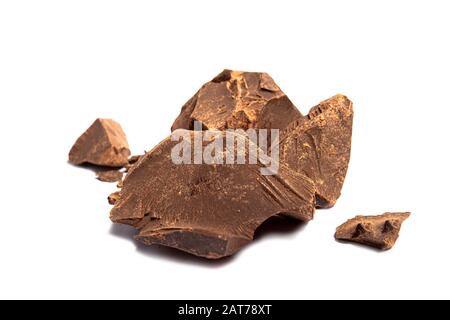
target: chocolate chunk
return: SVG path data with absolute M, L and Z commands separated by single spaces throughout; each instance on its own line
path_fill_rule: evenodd
M 128 160 L 128 163 L 131 164 L 133 164 L 137 162 L 142 156 L 143 155 L 133 155 L 135 156 L 131 156 Z
M 143 155 L 134 155 L 136 156 L 131 156 L 128 160 L 128 164 L 127 164 L 124 166 L 125 170 L 125 172 L 129 172 L 130 169 L 139 161 L 142 156 Z
M 99 180 L 105 182 L 116 182 L 121 181 L 124 173 L 118 170 L 109 170 L 107 171 L 100 171 L 96 172 L 97 178 Z
M 280 164 L 277 175 L 262 175 L 260 169 L 264 166 L 259 162 L 255 164 L 188 164 L 174 164 L 171 158 L 171 152 L 177 143 L 168 138 L 143 157 L 133 168 L 124 179 L 120 196 L 110 214 L 111 220 L 116 223 L 128 224 L 140 229 L 136 239 L 148 245 L 157 244 L 176 248 L 198 256 L 214 259 L 232 255 L 245 245 L 252 241 L 255 230 L 270 217 L 278 214 L 306 221 L 313 218 L 315 202 L 315 190 L 313 180 Z M 247 157 L 252 143 L 245 136 L 232 133 L 236 141 L 246 140 L 245 153 Z M 195 134 L 193 131 L 179 130 L 193 139 Z M 203 144 L 215 142 L 216 137 Z M 206 132 L 196 132 L 201 135 Z M 229 151 L 226 147 L 224 153 Z
M 112 193 L 112 194 L 108 196 L 108 203 L 111 205 L 115 205 L 116 203 L 120 198 L 120 192 L 116 192 Z
M 265 73 L 247 72 L 225 70 L 211 81 L 205 84 L 183 107 L 181 113 L 172 126 L 172 131 L 179 129 L 194 129 L 194 120 L 203 123 L 203 130 L 212 129 L 222 130 L 231 129 L 263 128 L 268 129 L 283 129 L 294 119 L 301 117 L 300 112 L 280 89 L 269 75 Z
M 302 117 L 300 113 L 267 73 L 254 73 L 225 70 L 213 80 L 202 87 L 197 94 L 186 103 L 181 113 L 172 126 L 172 130 L 180 128 L 193 129 L 194 120 L 202 123 L 203 130 L 210 129 L 244 129 L 253 128 L 282 129 L 280 149 L 281 153 L 281 161 L 295 171 L 302 172 L 315 181 L 317 191 L 316 200 L 318 208 L 330 208 L 335 204 L 340 195 L 350 159 L 353 114 L 352 103 L 348 98 L 342 95 L 338 95 L 322 102 L 311 110 L 307 117 Z
M 386 213 L 382 215 L 374 216 L 357 216 L 338 227 L 336 230 L 335 239 L 349 241 L 363 244 L 385 250 L 391 249 L 397 240 L 402 223 L 411 215 L 408 211 L 404 213 Z
M 113 120 L 107 119 L 97 119 L 78 139 L 70 151 L 69 156 L 69 162 L 76 165 L 79 165 L 87 163 L 101 166 L 116 167 L 121 167 L 128 164 L 128 157 L 130 156 L 130 152 L 127 140 L 124 132 L 119 124 Z
M 312 179 L 316 186 L 317 208 L 328 208 L 333 206 L 339 197 L 347 171 L 350 158 L 351 146 L 353 112 L 352 103 L 348 98 L 342 95 L 337 95 L 322 102 L 317 106 L 311 109 L 307 117 L 300 118 L 289 125 L 280 135 L 280 162 L 286 165 L 294 171 L 303 173 Z

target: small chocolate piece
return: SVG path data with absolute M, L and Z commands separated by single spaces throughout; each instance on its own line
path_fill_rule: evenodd
M 301 117 L 301 113 L 297 109 L 267 73 L 245 72 L 225 70 L 210 82 L 206 83 L 183 107 L 181 113 L 172 126 L 172 131 L 179 129 L 194 129 L 194 120 L 203 123 L 203 130 L 214 129 L 220 130 L 257 128 L 272 129 L 283 129 L 294 119 Z
M 108 196 L 108 203 L 111 205 L 115 205 L 116 203 L 120 198 L 120 192 L 116 192 L 112 193 L 112 194 Z
M 87 163 L 101 166 L 116 167 L 121 167 L 128 164 L 128 157 L 130 156 L 130 152 L 126 136 L 119 124 L 113 120 L 107 119 L 97 119 L 78 139 L 70 151 L 69 156 L 69 162 L 75 165 L 79 165 Z
M 132 225 L 140 230 L 136 239 L 148 245 L 158 244 L 179 249 L 201 257 L 216 259 L 232 255 L 252 240 L 255 230 L 270 217 L 279 214 L 306 221 L 313 218 L 315 199 L 314 183 L 308 177 L 292 171 L 281 164 L 277 175 L 263 176 L 259 170 L 264 166 L 260 163 L 235 165 L 223 164 L 174 164 L 171 159 L 171 151 L 177 143 L 168 138 L 143 157 L 133 168 L 124 179 L 120 197 L 111 212 L 110 217 L 113 222 Z M 233 134 L 236 140 L 246 138 L 246 156 L 248 156 L 251 141 L 243 135 Z M 195 132 L 182 130 L 193 139 Z M 213 143 L 214 139 L 207 142 Z
M 107 171 L 100 171 L 96 172 L 97 178 L 99 180 L 103 182 L 116 182 L 121 181 L 124 173 L 118 170 L 109 170 Z
M 353 112 L 352 103 L 348 98 L 342 95 L 337 95 L 322 102 L 317 106 L 311 109 L 307 117 L 300 118 L 288 126 L 280 135 L 280 162 L 286 165 L 294 171 L 303 173 L 312 179 L 316 185 L 316 207 L 321 208 L 328 208 L 333 206 L 339 197 L 347 171 L 350 158 L 351 146 Z
M 143 155 L 134 155 L 136 156 L 131 156 L 128 160 L 128 164 L 127 164 L 124 166 L 126 174 L 138 161 L 139 161 L 142 156 Z
M 135 156 L 131 156 L 128 160 L 128 163 L 131 164 L 133 164 L 137 162 L 142 156 L 143 155 L 133 155 Z
M 402 223 L 411 215 L 408 211 L 404 213 L 386 213 L 382 215 L 374 216 L 357 216 L 338 227 L 336 230 L 335 239 L 359 243 L 378 248 L 382 250 L 387 250 L 392 248 L 397 240 Z

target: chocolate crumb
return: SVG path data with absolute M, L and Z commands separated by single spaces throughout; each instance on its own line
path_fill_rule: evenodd
M 108 196 L 108 203 L 111 205 L 115 205 L 116 203 L 120 198 L 120 192 L 116 192 L 112 193 L 112 194 Z
M 124 173 L 118 170 L 110 170 L 108 171 L 100 171 L 96 172 L 97 178 L 99 180 L 103 182 L 116 182 L 121 181 Z

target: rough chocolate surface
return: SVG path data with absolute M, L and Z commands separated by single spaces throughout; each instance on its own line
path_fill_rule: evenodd
M 333 206 L 339 198 L 350 160 L 353 113 L 352 102 L 346 97 L 342 95 L 337 95 L 322 102 L 311 110 L 307 116 L 299 119 L 290 124 L 280 136 L 280 162 L 286 165 L 294 171 L 303 173 L 309 177 L 315 182 L 317 203 L 317 208 L 328 208 Z
M 200 121 L 203 125 L 203 129 L 215 129 L 219 130 L 232 129 L 262 128 L 269 129 L 283 129 L 295 119 L 301 117 L 300 113 L 267 73 L 244 72 L 224 70 L 221 74 L 206 84 L 184 105 L 180 114 L 172 126 L 172 131 L 179 129 L 188 129 L 192 130 L 194 121 Z
M 109 170 L 107 171 L 100 171 L 96 172 L 97 178 L 99 180 L 103 182 L 116 182 L 121 181 L 124 173 L 118 170 Z
M 211 81 L 205 84 L 183 107 L 180 114 L 173 124 L 172 131 L 189 136 L 194 140 L 196 134 L 222 133 L 228 129 L 280 129 L 279 160 L 270 159 L 275 162 L 275 175 L 266 175 L 267 162 L 260 160 L 243 164 L 203 163 L 193 164 L 187 163 L 177 164 L 172 161 L 174 149 L 178 142 L 168 138 L 143 156 L 131 156 L 126 138 L 121 126 L 112 120 L 98 119 L 91 126 L 76 142 L 69 154 L 69 161 L 74 164 L 90 163 L 95 165 L 124 168 L 97 173 L 99 181 L 117 182 L 117 187 L 121 190 L 110 195 L 107 201 L 114 206 L 109 216 L 113 222 L 132 225 L 140 231 L 135 238 L 147 245 L 156 244 L 172 247 L 198 256 L 215 259 L 232 255 L 252 240 L 256 229 L 268 219 L 276 215 L 287 216 L 305 221 L 312 220 L 315 208 L 329 208 L 335 204 L 340 195 L 350 159 L 353 113 L 352 102 L 343 95 L 338 95 L 322 102 L 311 110 L 307 116 L 303 116 L 267 73 L 263 73 L 225 70 Z M 337 229 L 336 237 L 344 239 L 348 231 L 354 228 L 348 240 L 361 242 L 385 249 L 391 247 L 397 237 L 401 222 L 397 216 L 384 223 L 382 230 L 376 217 L 365 218 L 357 217 Z M 264 153 L 265 147 L 258 149 L 242 131 L 230 134 L 237 140 L 244 140 L 246 158 L 257 149 L 257 154 Z M 228 145 L 222 145 L 215 153 L 229 154 Z M 216 138 L 199 139 L 204 148 Z M 200 122 L 202 131 L 192 131 L 196 122 Z M 266 144 L 274 148 L 274 140 L 269 139 Z M 272 139 L 277 133 L 269 132 Z M 122 181 L 123 171 L 128 173 Z M 260 131 L 259 139 L 266 134 Z M 360 221 L 353 226 L 354 219 Z
M 97 119 L 78 139 L 70 151 L 69 156 L 69 162 L 76 165 L 79 165 L 87 163 L 101 166 L 116 167 L 121 167 L 128 164 L 128 159 L 130 152 L 126 136 L 119 124 L 113 120 L 107 119 Z
M 312 108 L 307 116 L 303 117 L 297 109 L 275 83 L 271 77 L 265 73 L 243 72 L 225 70 L 210 82 L 204 85 L 183 107 L 181 113 L 172 126 L 172 130 L 180 128 L 192 130 L 194 121 L 200 121 L 203 125 L 203 129 L 245 129 L 249 128 L 278 129 L 282 130 L 280 147 L 281 153 L 280 162 L 288 166 L 295 171 L 302 172 L 315 181 L 317 192 L 317 208 L 330 208 L 335 204 L 340 195 L 350 159 L 353 115 L 352 102 L 346 97 L 342 95 L 337 95 Z
M 123 181 L 123 188 L 113 201 L 115 205 L 110 214 L 111 221 L 131 225 L 139 229 L 138 240 L 146 244 L 158 244 L 176 248 L 198 256 L 214 259 L 232 255 L 252 240 L 255 230 L 270 217 L 280 214 L 307 221 L 313 218 L 315 202 L 315 191 L 313 181 L 304 175 L 281 165 L 277 175 L 263 176 L 260 172 L 261 164 L 230 165 L 222 164 L 191 164 L 175 165 L 171 159 L 171 151 L 175 144 L 169 137 L 148 153 L 132 168 Z M 236 135 L 236 139 L 248 139 L 243 136 Z M 193 137 L 193 131 L 184 131 Z
M 383 250 L 387 250 L 392 248 L 397 240 L 402 223 L 411 215 L 408 211 L 404 213 L 386 213 L 382 215 L 374 216 L 357 216 L 338 227 L 336 231 L 335 239 L 349 241 L 363 244 L 375 247 Z

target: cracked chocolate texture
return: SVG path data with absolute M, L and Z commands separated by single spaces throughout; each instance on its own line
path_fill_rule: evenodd
M 252 241 L 255 230 L 268 219 L 275 215 L 283 215 L 305 221 L 312 220 L 315 207 L 315 190 L 313 181 L 301 173 L 295 172 L 281 164 L 277 175 L 266 176 L 261 174 L 262 163 L 237 165 L 219 164 L 174 164 L 171 159 L 171 153 L 176 143 L 168 138 L 144 156 L 130 171 L 125 178 L 120 193 L 114 195 L 114 206 L 110 214 L 111 220 L 116 223 L 130 224 L 140 230 L 135 239 L 148 245 L 157 244 L 172 247 L 199 256 L 211 259 L 216 259 L 232 255 Z M 194 139 L 192 131 L 182 131 Z M 234 133 L 236 139 L 249 139 Z M 247 141 L 246 156 L 252 141 Z
M 220 130 L 258 128 L 283 130 L 292 120 L 303 116 L 267 73 L 247 72 L 225 70 L 211 81 L 207 83 L 183 106 L 180 114 L 172 126 L 172 131 L 179 129 L 194 129 L 194 121 L 201 122 L 203 130 L 214 129 Z

